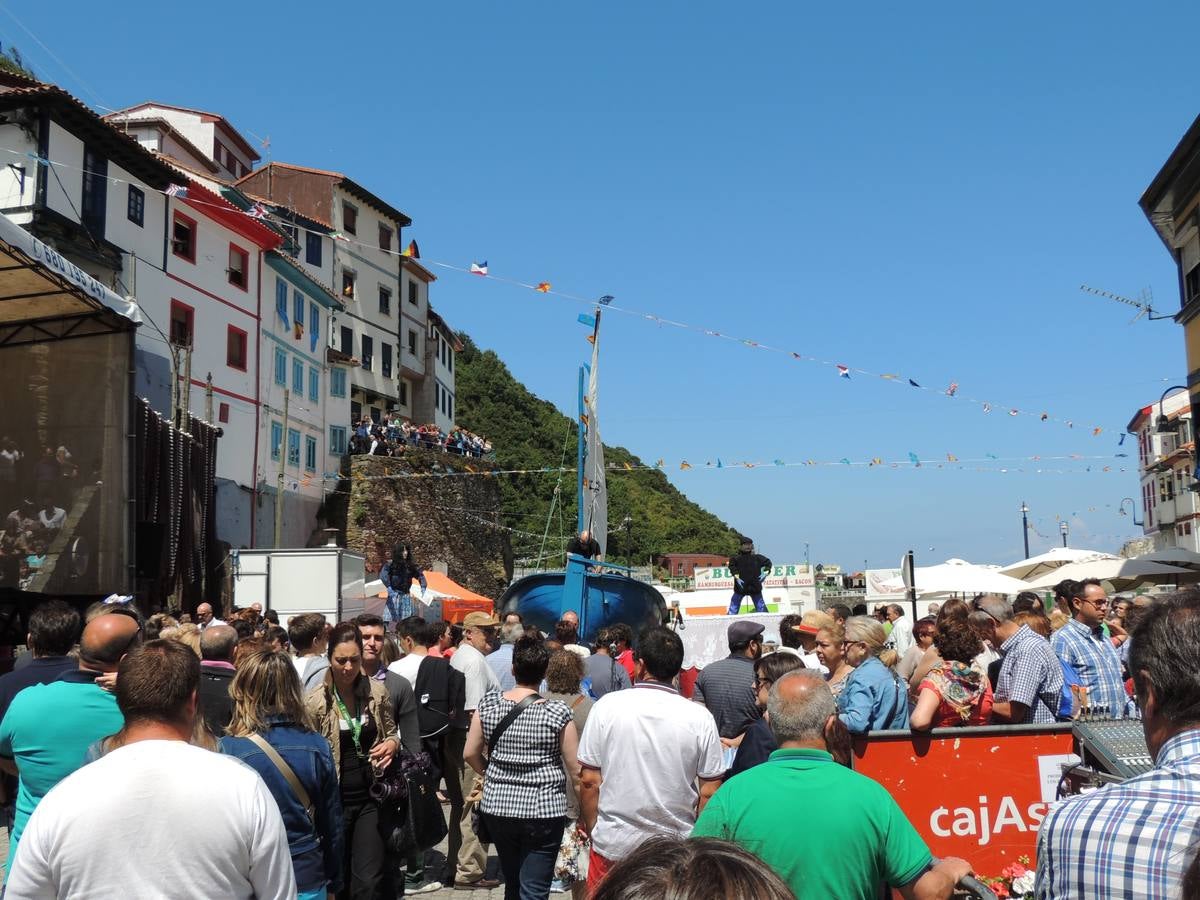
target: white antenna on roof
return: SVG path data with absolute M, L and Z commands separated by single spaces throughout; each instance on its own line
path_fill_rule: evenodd
M 1081 291 L 1128 305 L 1139 310 L 1138 314 L 1131 320 L 1130 325 L 1145 316 L 1150 320 L 1169 319 L 1173 316 L 1156 314 L 1152 307 L 1152 293 L 1149 287 L 1143 289 L 1139 295 L 1138 300 L 1104 290 L 1093 288 L 1083 283 L 1080 287 Z

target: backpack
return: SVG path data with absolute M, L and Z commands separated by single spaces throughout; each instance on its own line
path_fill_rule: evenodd
M 426 656 L 419 666 L 414 688 L 417 703 L 420 730 L 422 739 L 437 737 L 449 727 L 465 728 L 468 722 L 464 712 L 465 700 L 465 679 L 462 673 L 452 667 L 447 659 Z

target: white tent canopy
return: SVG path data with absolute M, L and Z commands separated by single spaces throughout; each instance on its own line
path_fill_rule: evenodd
M 1195 581 L 1200 579 L 1200 573 L 1187 569 L 1139 559 L 1125 559 L 1117 557 L 1097 557 L 1062 566 L 1030 582 L 1030 586 L 1036 589 L 1052 587 L 1063 579 L 1081 580 L 1091 578 L 1111 583 L 1116 590 L 1146 582 L 1161 583 L 1178 583 L 1182 581 Z
M 914 574 L 915 585 L 918 596 L 984 593 L 1015 594 L 1028 589 L 1028 585 L 1022 581 L 1004 574 L 994 567 L 972 564 L 960 559 L 951 559 L 942 564 L 926 567 L 916 567 Z M 903 583 L 901 579 L 895 578 L 882 583 L 886 589 Z
M 1178 547 L 1173 547 L 1159 550 L 1136 557 L 1138 561 L 1151 562 L 1188 568 L 1200 569 L 1200 553 Z
M 1056 547 L 1046 552 L 1000 568 L 1001 572 L 1014 578 L 1030 581 L 1052 572 L 1062 566 L 1086 559 L 1097 558 L 1115 559 L 1119 557 L 1099 551 L 1064 547 Z

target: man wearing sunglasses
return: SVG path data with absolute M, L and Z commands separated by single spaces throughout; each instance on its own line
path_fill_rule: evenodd
M 65 673 L 55 682 L 29 687 L 15 697 L 0 725 L 0 769 L 20 777 L 8 859 L 13 860 L 22 831 L 39 802 L 54 786 L 81 766 L 90 744 L 121 729 L 124 721 L 114 695 L 97 684 L 98 677 L 116 672 L 120 660 L 142 640 L 139 621 L 131 615 L 105 614 L 90 621 L 83 630 L 78 668 Z
M 1119 655 L 1103 629 L 1109 601 L 1102 585 L 1095 579 L 1088 579 L 1077 583 L 1068 598 L 1072 619 L 1052 636 L 1051 645 L 1061 661 L 1072 668 L 1087 691 L 1086 705 L 1112 718 L 1137 717 L 1136 706 L 1125 690 Z

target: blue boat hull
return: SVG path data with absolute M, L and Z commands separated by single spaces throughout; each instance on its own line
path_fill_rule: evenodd
M 584 578 L 583 601 L 567 600 L 567 572 L 546 572 L 524 577 L 511 584 L 496 603 L 502 614 L 519 611 L 525 624 L 534 626 L 552 635 L 556 624 L 567 609 L 573 609 L 580 614 L 580 637 L 587 642 L 594 642 L 596 634 L 601 628 L 618 623 L 629 624 L 635 636 L 646 627 L 662 624 L 666 618 L 666 606 L 661 594 L 648 584 L 622 575 L 589 573 Z

